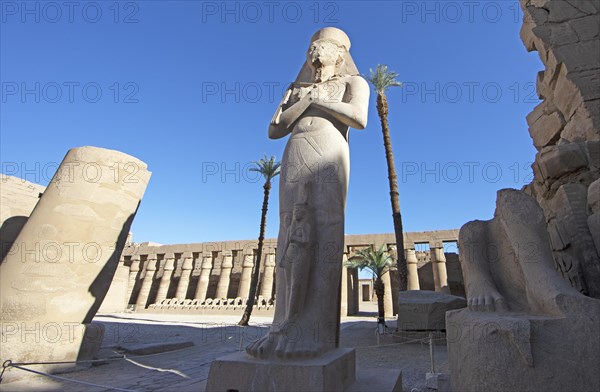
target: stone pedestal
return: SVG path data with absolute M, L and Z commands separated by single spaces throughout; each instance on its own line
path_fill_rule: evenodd
M 209 374 L 206 390 L 208 392 L 223 392 L 236 391 L 240 392 L 261 391 L 293 391 L 297 392 L 308 391 L 345 391 L 356 379 L 355 358 L 355 350 L 348 348 L 339 348 L 328 352 L 319 358 L 302 360 L 260 360 L 253 358 L 242 352 L 231 354 L 220 358 L 212 362 Z
M 445 315 L 447 311 L 463 308 L 467 306 L 467 302 L 465 298 L 445 294 L 437 292 L 422 290 L 416 291 L 408 291 L 399 293 L 398 329 L 402 331 L 441 331 L 446 330 Z
M 464 392 L 475 391 L 600 391 L 600 317 L 600 301 L 582 296 L 579 302 L 566 296 L 560 299 L 582 312 L 568 317 L 537 316 L 524 314 L 510 313 L 473 312 L 466 309 L 448 312 L 446 317 L 448 350 L 452 390 Z

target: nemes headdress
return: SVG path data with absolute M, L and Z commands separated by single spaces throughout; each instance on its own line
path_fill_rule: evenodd
M 332 41 L 344 49 L 342 55 L 343 61 L 336 73 L 340 75 L 360 75 L 360 74 L 349 52 L 350 47 L 351 45 L 349 37 L 340 29 L 332 27 L 325 27 L 314 34 L 311 39 L 311 46 L 315 41 L 324 40 Z M 312 83 L 312 69 L 306 60 L 296 79 L 296 83 Z

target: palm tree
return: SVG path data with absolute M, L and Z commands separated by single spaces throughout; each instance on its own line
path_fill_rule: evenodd
M 268 206 L 269 195 L 271 188 L 271 182 L 280 172 L 281 163 L 273 156 L 268 160 L 265 154 L 264 158 L 254 162 L 255 166 L 249 170 L 261 173 L 265 180 L 264 187 L 264 194 L 258 244 L 257 256 L 250 285 L 248 299 L 245 310 L 241 319 L 238 324 L 242 326 L 247 326 L 254 306 L 258 282 L 260 274 L 260 263 L 262 256 Z
M 386 92 L 388 88 L 396 86 L 402 86 L 402 83 L 396 81 L 397 73 L 393 71 L 388 71 L 387 66 L 379 64 L 374 72 L 371 68 L 370 70 L 370 77 L 365 77 L 373 86 L 377 95 L 377 108 L 380 119 L 382 130 L 387 164 L 391 203 L 392 207 L 394 229 L 397 249 L 397 267 L 399 275 L 399 287 L 400 291 L 406 291 L 408 286 L 408 274 L 406 260 L 404 252 L 403 227 L 400 206 L 396 172 L 388 122 L 388 104 L 386 96 Z
M 366 269 L 372 272 L 375 279 L 374 287 L 378 303 L 378 323 L 385 324 L 385 319 L 384 296 L 385 291 L 382 276 L 390 271 L 393 267 L 393 260 L 384 247 L 383 244 L 378 250 L 374 250 L 371 246 L 363 249 L 349 259 L 346 266 L 350 268 L 358 268 L 361 270 Z

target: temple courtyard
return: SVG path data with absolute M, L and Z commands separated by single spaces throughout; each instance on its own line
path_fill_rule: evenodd
M 57 375 L 64 378 L 104 386 L 99 387 L 55 379 L 39 375 L 2 385 L 2 391 L 88 391 L 121 390 L 144 391 L 157 390 L 204 391 L 211 362 L 224 355 L 238 351 L 251 340 L 265 333 L 272 320 L 270 317 L 252 317 L 250 327 L 238 327 L 239 316 L 219 315 L 99 314 L 93 321 L 103 324 L 106 329 L 99 357 L 114 359 L 78 371 Z M 398 368 L 402 370 L 403 391 L 425 391 L 425 373 L 431 371 L 430 348 L 426 342 L 394 343 L 393 338 L 396 322 L 393 318 L 387 319 L 388 333 L 378 339 L 375 333 L 376 321 L 376 302 L 363 305 L 364 310 L 355 316 L 341 317 L 340 346 L 356 348 L 357 370 L 357 383 L 352 390 L 390 391 Z M 192 341 L 193 346 L 145 355 L 135 354 L 125 354 L 126 359 L 116 359 L 119 347 L 148 352 L 164 350 L 169 343 L 181 344 Z M 434 345 L 435 370 L 448 373 L 448 359 L 446 345 Z M 25 367 L 36 370 L 35 365 Z

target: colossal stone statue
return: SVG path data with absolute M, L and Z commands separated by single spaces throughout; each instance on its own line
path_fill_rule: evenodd
M 498 192 L 496 211 L 491 221 L 471 221 L 461 228 L 459 236 L 460 256 L 468 301 L 468 309 L 446 312 L 447 338 L 452 385 L 455 390 L 470 391 L 542 390 L 547 391 L 578 390 L 597 390 L 600 386 L 599 370 L 600 358 L 600 301 L 581 294 L 557 273 L 544 213 L 534 198 L 521 191 L 506 189 Z
M 366 126 L 369 94 L 368 84 L 360 75 L 349 53 L 350 41 L 344 31 L 329 27 L 320 30 L 313 35 L 306 57 L 306 61 L 295 82 L 288 89 L 270 124 L 268 132 L 270 138 L 277 139 L 291 134 L 283 155 L 280 188 L 280 227 L 277 246 L 276 295 L 277 300 L 273 325 L 267 335 L 247 347 L 247 353 L 258 358 L 310 358 L 335 348 L 339 317 L 338 301 L 344 242 L 344 214 L 349 172 L 348 127 L 362 129 Z

